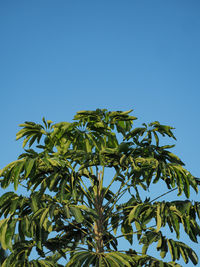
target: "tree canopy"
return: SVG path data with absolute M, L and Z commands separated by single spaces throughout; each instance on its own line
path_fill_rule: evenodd
M 3 249 L 11 251 L 1 266 L 59 267 L 63 266 L 84 267 L 90 266 L 109 267 L 125 266 L 129 267 L 156 266 L 181 266 L 176 262 L 181 258 L 187 263 L 198 264 L 198 257 L 194 250 L 181 241 L 180 226 L 193 242 L 198 242 L 197 238 L 200 234 L 200 229 L 198 222 L 200 215 L 199 202 L 190 201 L 190 188 L 198 192 L 199 181 L 186 169 L 180 158 L 171 152 L 173 145 L 163 144 L 165 137 L 176 140 L 172 127 L 161 124 L 157 121 L 134 128 L 133 122 L 137 118 L 129 114 L 133 111 L 109 111 L 105 109 L 98 109 L 94 111 L 79 111 L 74 117 L 74 122 L 66 122 L 54 123 L 43 118 L 42 124 L 27 121 L 20 125 L 21 129 L 17 134 L 17 140 L 23 138 L 23 152 L 16 161 L 10 163 L 0 171 L 1 182 L 1 188 L 6 190 L 9 185 L 13 184 L 14 190 L 3 194 L 0 198 L 0 242 Z M 145 193 L 157 182 L 168 192 L 177 190 L 177 199 L 172 201 L 161 200 L 161 198 L 145 197 Z M 161 257 L 157 258 L 153 255 L 148 254 L 148 248 L 156 243 L 156 248 Z M 130 244 L 130 248 L 119 251 L 119 243 L 125 238 Z M 174 234 L 174 238 L 165 235 L 167 227 Z M 171 255 L 171 262 L 165 262 L 165 255 Z M 25 193 L 19 193 L 21 187 L 25 188 Z M 181 200 L 180 195 L 185 195 L 185 199 Z

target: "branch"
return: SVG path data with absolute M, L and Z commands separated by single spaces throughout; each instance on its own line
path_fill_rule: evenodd
M 116 239 L 119 238 L 129 235 L 137 234 L 137 233 L 148 230 L 149 229 L 156 226 L 157 225 L 154 225 L 150 226 L 146 228 L 139 230 L 135 231 L 131 233 L 124 234 L 114 237 L 108 241 L 104 244 L 105 246 L 109 243 L 116 238 Z
M 174 191 L 178 189 L 178 187 L 175 188 L 157 197 L 150 201 L 150 203 L 151 203 L 156 200 Z

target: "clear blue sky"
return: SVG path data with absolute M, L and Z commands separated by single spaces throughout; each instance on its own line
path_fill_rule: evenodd
M 19 130 L 18 125 L 26 120 L 40 122 L 43 116 L 56 122 L 71 120 L 76 111 L 88 109 L 105 108 L 112 110 L 123 110 L 134 109 L 134 115 L 138 117 L 140 123 L 158 120 L 162 123 L 171 125 L 176 128 L 175 133 L 178 139 L 175 151 L 186 164 L 187 168 L 196 176 L 200 176 L 199 161 L 200 142 L 199 138 L 200 126 L 199 122 L 200 106 L 200 0 L 174 0 L 124 0 L 97 1 L 91 0 L 28 0 L 1 0 L 0 5 L 0 78 L 1 102 L 0 106 L 1 122 L 0 142 L 1 152 L 0 168 L 16 158 L 21 151 L 21 143 L 15 141 L 15 134 Z

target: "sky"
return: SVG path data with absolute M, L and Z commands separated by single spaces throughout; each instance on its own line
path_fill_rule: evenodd
M 1 122 L 0 141 L 1 153 L 0 168 L 15 160 L 22 151 L 21 142 L 15 142 L 15 135 L 19 128 L 19 124 L 28 121 L 41 122 L 43 116 L 47 119 L 57 122 L 64 121 L 71 121 L 78 110 L 93 110 L 97 108 L 106 108 L 110 110 L 126 110 L 133 109 L 133 115 L 138 117 L 138 125 L 144 122 L 148 123 L 157 120 L 164 124 L 170 125 L 176 128 L 174 132 L 177 138 L 176 147 L 173 151 L 185 162 L 187 169 L 194 175 L 200 178 L 199 161 L 199 153 L 200 145 L 199 138 L 200 126 L 199 122 L 200 110 L 199 102 L 200 98 L 200 0 L 124 0 L 103 0 L 99 1 L 89 0 L 31 0 L 27 1 L 0 0 L 0 84 L 1 102 L 0 106 Z M 197 200 L 200 196 L 192 195 L 191 198 Z

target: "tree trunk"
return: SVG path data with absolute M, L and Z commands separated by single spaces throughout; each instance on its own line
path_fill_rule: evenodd
M 103 207 L 103 203 L 102 184 L 102 175 L 101 171 L 98 175 L 98 183 L 96 187 L 97 191 L 96 189 L 95 195 L 96 193 L 95 202 L 95 209 L 98 217 L 94 224 L 94 231 L 96 243 L 96 252 L 99 253 L 104 252 L 103 239 L 103 231 L 104 225 L 103 227 L 104 222 Z

